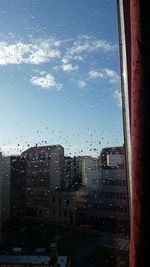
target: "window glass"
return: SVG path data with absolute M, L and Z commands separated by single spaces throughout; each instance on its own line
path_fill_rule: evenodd
M 0 0 L 0 124 L 1 128 L 0 133 L 0 266 L 40 266 L 73 266 L 77 267 L 116 266 L 128 266 L 129 240 L 129 224 L 128 193 L 125 163 L 125 151 L 123 131 L 119 46 L 117 4 L 115 0 L 8 0 Z

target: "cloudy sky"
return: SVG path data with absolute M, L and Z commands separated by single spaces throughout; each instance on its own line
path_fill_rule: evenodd
M 123 145 L 123 140 L 120 84 L 120 75 L 116 0 L 12 0 L 0 0 L 0 115 L 0 123 L 1 127 L 0 136 L 0 147 L 3 153 L 18 154 L 30 146 L 52 144 L 62 144 L 65 148 L 65 154 L 70 155 L 87 154 L 97 156 L 103 146 Z

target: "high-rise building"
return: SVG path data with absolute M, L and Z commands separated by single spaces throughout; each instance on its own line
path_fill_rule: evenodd
M 93 225 L 93 227 L 100 231 L 101 235 L 100 244 L 102 251 L 105 250 L 107 254 L 111 253 L 115 255 L 119 265 L 116 266 L 128 266 L 129 256 L 129 237 L 130 233 L 129 210 L 129 204 L 126 172 L 125 168 L 120 167 L 116 166 L 110 166 L 104 165 L 101 170 L 95 171 L 89 171 L 88 176 L 88 184 L 87 188 L 88 192 L 87 202 L 88 212 L 89 216 L 87 216 L 88 222 Z M 98 253 L 101 254 L 101 249 Z
M 80 181 L 81 180 L 80 184 L 82 184 L 84 186 L 88 185 L 87 184 L 87 174 L 89 170 L 93 170 L 98 169 L 98 159 L 96 158 L 94 158 L 90 156 L 84 155 L 86 156 L 82 156 L 74 157 L 74 170 L 75 176 L 79 177 Z
M 2 212 L 1 205 L 2 204 L 1 201 L 2 196 L 1 198 L 2 194 L 2 174 L 1 170 L 2 160 L 2 152 L 0 152 L 0 242 L 1 244 L 2 235 L 1 237 L 2 233 L 1 231 L 2 229 L 1 225 L 2 227 Z
M 93 171 L 91 169 L 88 173 L 88 201 L 91 206 L 91 220 L 97 222 L 100 226 L 101 230 L 113 232 L 123 235 L 129 235 L 129 220 L 128 197 L 128 193 L 127 180 L 125 166 L 125 156 L 124 147 L 110 147 L 108 148 L 103 148 L 100 157 L 101 169 Z
M 51 192 L 64 187 L 64 148 L 59 145 L 55 145 L 51 146 L 44 146 L 38 147 L 38 146 L 30 148 L 22 153 L 22 155 L 26 160 L 26 215 L 37 218 L 49 219 L 50 199 Z
M 52 192 L 51 191 L 50 199 L 50 203 L 49 214 L 50 220 L 52 223 L 56 223 L 68 225 L 74 225 L 76 221 L 76 209 L 75 203 L 76 193 L 75 191 L 67 190 L 63 190 L 63 191 L 58 189 Z
M 102 168 L 109 167 L 114 167 L 125 168 L 125 151 L 124 146 L 119 146 L 117 147 L 111 147 L 103 148 L 100 155 L 100 164 Z
M 24 218 L 25 214 L 26 194 L 26 161 L 24 157 L 18 156 L 11 156 L 10 163 L 10 215 L 12 220 L 20 218 Z
M 85 156 L 75 156 L 74 159 L 74 166 L 75 176 L 79 177 L 79 178 L 82 182 L 82 158 Z
M 127 188 L 126 173 L 124 169 L 119 169 L 115 169 L 101 170 L 97 172 L 90 171 L 88 175 L 89 179 L 88 180 L 88 201 L 91 205 L 91 210 L 90 215 L 93 222 L 97 222 L 102 230 L 117 233 L 121 235 L 129 235 L 129 220 L 128 199 Z
M 0 230 L 0 238 L 1 240 L 5 238 L 6 241 L 6 236 L 4 232 L 5 226 L 5 221 L 6 223 L 9 219 L 10 215 L 10 157 L 8 156 L 2 156 L 2 153 L 0 153 Z
M 98 159 L 96 158 L 94 158 L 90 156 L 86 156 L 82 158 L 82 185 L 85 186 L 87 185 L 88 181 L 88 172 L 91 170 L 98 170 Z
M 73 181 L 75 177 L 75 162 L 74 158 L 65 156 L 64 159 L 64 175 L 65 183 L 65 187 L 69 187 L 71 186 Z

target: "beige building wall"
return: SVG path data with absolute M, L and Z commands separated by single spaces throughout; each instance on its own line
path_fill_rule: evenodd
M 83 186 L 87 186 L 88 180 L 88 172 L 92 170 L 98 170 L 98 159 L 96 158 L 90 157 L 86 157 L 82 159 L 82 184 Z

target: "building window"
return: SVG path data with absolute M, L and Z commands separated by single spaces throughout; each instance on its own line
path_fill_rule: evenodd
M 77 266 L 81 265 L 79 258 L 83 260 L 86 247 L 94 248 L 97 243 L 97 236 L 103 233 L 108 241 L 103 243 L 104 250 L 111 244 L 105 244 L 111 240 L 113 245 L 112 232 L 118 241 L 117 231 L 123 231 L 120 225 L 121 220 L 128 223 L 128 192 L 126 176 L 124 135 L 122 109 L 122 90 L 119 46 L 117 4 L 117 0 L 74 0 L 36 1 L 0 0 L 0 26 L 1 31 L 0 38 L 0 106 L 1 112 L 0 123 L 0 239 L 2 251 L 11 254 L 9 241 L 14 238 L 13 242 L 17 244 L 21 243 L 26 245 L 24 253 L 29 253 L 29 246 L 32 245 L 31 254 L 35 254 L 33 249 L 41 243 L 49 252 L 49 243 L 56 236 L 61 235 L 63 240 L 60 244 L 60 252 L 73 257 L 73 265 Z M 102 263 L 97 254 L 98 246 L 87 258 L 82 266 L 98 265 L 105 266 L 107 256 Z M 4 237 L 9 236 L 8 242 Z

